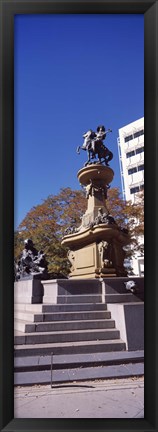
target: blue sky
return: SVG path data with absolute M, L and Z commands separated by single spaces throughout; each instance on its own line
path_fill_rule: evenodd
M 76 147 L 82 144 L 83 140 L 82 135 L 89 129 L 95 130 L 99 124 L 112 129 L 112 133 L 107 135 L 105 144 L 113 152 L 114 157 L 110 165 L 116 172 L 111 186 L 118 186 L 121 190 L 121 185 L 117 145 L 118 129 L 144 115 L 144 15 L 98 14 L 67 14 L 35 15 L 16 15 L 14 21 L 14 80 L 15 96 L 14 119 L 15 131 L 14 135 L 15 171 L 15 228 L 19 224 L 32 207 L 41 203 L 48 195 L 58 193 L 61 187 L 80 188 L 77 178 L 77 172 L 84 164 L 86 160 L 86 153 L 82 151 L 79 157 L 76 152 Z

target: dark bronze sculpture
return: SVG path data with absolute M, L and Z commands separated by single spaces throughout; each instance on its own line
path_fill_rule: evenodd
M 21 256 L 17 264 L 16 263 L 14 264 L 15 274 L 15 280 L 18 280 L 30 275 L 38 274 L 43 276 L 44 278 L 47 274 L 47 262 L 45 256 L 45 255 L 42 250 L 38 252 L 33 243 L 31 239 L 27 239 L 23 242 L 25 246 L 22 252 Z
M 88 156 L 88 160 L 85 164 L 85 166 L 91 163 L 97 163 L 95 162 L 105 163 L 106 166 L 109 166 L 109 161 L 111 161 L 113 157 L 113 153 L 103 144 L 103 141 L 106 137 L 107 133 L 112 132 L 112 130 L 110 129 L 106 130 L 104 126 L 103 127 L 102 125 L 97 127 L 97 132 L 92 131 L 91 129 L 89 130 L 83 135 L 84 141 L 82 146 L 77 147 L 77 153 L 80 154 L 80 149 L 86 151 L 87 151 Z M 98 161 L 95 161 L 96 156 L 98 156 Z

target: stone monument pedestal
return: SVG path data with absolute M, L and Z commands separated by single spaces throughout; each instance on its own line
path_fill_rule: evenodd
M 72 264 L 70 277 L 73 278 L 94 278 L 103 277 L 104 275 L 110 277 L 116 276 L 116 272 L 115 268 L 111 267 L 107 268 L 102 267 L 101 259 L 101 255 L 99 249 L 99 244 L 96 242 L 94 242 L 70 252 L 69 253 L 69 259 L 71 260 Z M 89 236 L 90 236 L 91 232 L 88 232 Z
M 61 332 L 63 322 L 66 326 L 67 320 L 72 328 L 72 334 L 75 328 L 76 314 L 81 317 L 76 320 L 80 320 L 81 326 L 85 324 L 85 331 L 89 330 L 91 338 L 92 329 L 89 323 L 97 317 L 96 328 L 99 324 L 99 320 L 103 321 L 102 313 L 106 313 L 111 314 L 111 319 L 115 321 L 116 330 L 119 330 L 121 340 L 126 350 L 142 350 L 144 346 L 144 282 L 143 278 L 132 278 L 136 284 L 136 289 L 134 293 L 127 290 L 125 283 L 130 279 L 121 277 L 106 278 L 102 279 L 88 278 L 73 279 L 45 280 L 40 281 L 36 279 L 32 280 L 26 280 L 15 282 L 15 294 L 14 298 L 15 318 L 15 330 L 25 333 L 21 337 L 19 344 L 26 343 L 30 343 L 29 338 L 34 332 L 33 340 L 35 344 L 39 343 L 38 336 L 38 331 L 40 331 L 35 328 L 41 324 L 46 327 L 45 334 L 46 342 L 51 330 L 49 326 L 54 326 L 57 314 L 63 315 L 55 325 L 61 326 Z M 114 341 L 112 336 L 110 351 L 119 350 L 119 347 L 114 346 Z M 105 346 L 101 345 L 99 349 L 106 351 L 107 348 L 105 336 Z M 49 325 L 47 326 L 45 312 L 49 313 Z M 43 344 L 41 349 L 45 349 Z M 89 341 L 88 348 L 91 346 Z M 59 345 L 61 340 L 59 336 Z M 81 350 L 81 341 L 79 348 Z M 91 313 L 91 317 L 87 316 Z M 65 342 L 67 336 L 65 334 Z M 70 313 L 70 318 L 67 317 Z
M 43 286 L 41 282 L 40 277 L 39 275 L 31 275 L 29 276 L 24 278 L 14 283 L 14 304 L 35 304 L 42 303 L 43 295 Z
M 70 278 L 92 278 L 105 277 L 126 276 L 126 272 L 123 265 L 125 254 L 123 246 L 127 245 L 130 241 L 129 235 L 120 228 L 116 223 L 113 217 L 110 215 L 106 206 L 107 192 L 109 185 L 113 178 L 114 173 L 112 169 L 99 163 L 94 163 L 82 168 L 78 173 L 79 182 L 85 187 L 88 204 L 87 209 L 82 218 L 81 226 L 75 229 L 71 228 L 69 233 L 64 236 L 62 243 L 69 248 L 68 257 L 71 264 L 71 271 L 69 275 Z

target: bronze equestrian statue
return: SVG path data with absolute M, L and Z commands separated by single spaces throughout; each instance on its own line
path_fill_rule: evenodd
M 87 151 L 88 159 L 86 163 L 85 162 L 85 166 L 92 163 L 96 163 L 98 161 L 93 160 L 98 156 L 98 160 L 101 163 L 105 163 L 106 166 L 109 166 L 109 161 L 111 161 L 113 157 L 113 153 L 103 144 L 103 140 L 105 139 L 108 132 L 112 132 L 112 130 L 108 129 L 107 131 L 103 125 L 97 127 L 97 132 L 90 130 L 83 134 L 84 141 L 82 146 L 77 147 L 77 153 L 80 154 L 80 149 L 86 151 Z

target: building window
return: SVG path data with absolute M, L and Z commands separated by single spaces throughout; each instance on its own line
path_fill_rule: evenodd
M 141 131 L 137 131 L 135 134 L 134 132 L 134 138 L 136 138 L 144 134 L 144 130 L 139 130 Z
M 138 171 L 144 170 L 144 164 L 140 165 L 138 167 Z
M 125 142 L 128 142 L 133 139 L 133 135 L 130 135 L 125 137 Z
M 136 154 L 140 154 L 140 153 L 144 152 L 144 147 L 139 147 L 141 148 L 136 149 Z
M 137 168 L 135 167 L 132 168 L 128 170 L 128 174 L 130 175 L 136 172 L 137 172 Z
M 144 147 L 140 147 L 135 150 L 133 150 L 131 151 L 126 153 L 126 158 L 128 158 L 134 156 L 135 154 L 139 154 L 143 152 L 144 152 Z
M 139 192 L 139 186 L 135 187 L 130 189 L 130 194 L 133 194 Z
M 135 151 L 133 151 L 135 150 L 131 151 L 127 153 L 126 154 L 126 158 L 127 158 L 131 157 L 135 155 Z
M 138 166 L 138 167 L 139 168 L 135 167 L 128 169 L 128 174 L 130 175 L 136 173 L 138 171 L 144 170 L 144 164 L 142 164 Z
M 138 138 L 139 136 L 144 135 L 144 130 L 139 130 L 141 131 L 138 131 L 133 134 L 126 136 L 124 140 L 125 142 L 125 143 L 130 141 L 131 140 L 135 139 L 133 138 Z
M 144 184 L 142 184 L 142 185 L 134 187 L 130 189 L 130 194 L 133 194 L 138 192 L 144 189 Z

